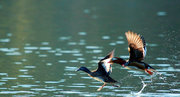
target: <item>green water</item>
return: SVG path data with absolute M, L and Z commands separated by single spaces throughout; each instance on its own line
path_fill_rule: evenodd
M 180 48 L 179 50 L 180 44 L 180 24 L 179 19 L 180 15 L 179 11 L 180 9 L 178 0 L 156 0 L 146 1 L 140 0 L 136 1 L 126 0 L 105 0 L 101 1 L 83 0 L 1 0 L 0 3 L 0 65 L 0 96 L 7 97 L 29 97 L 33 96 L 36 97 L 43 96 L 41 97 L 82 96 L 152 96 L 180 96 L 180 84 L 179 80 L 180 64 Z M 97 62 L 116 47 L 115 55 L 126 59 L 128 58 L 127 43 L 124 33 L 129 30 L 139 33 L 144 36 L 147 43 L 148 52 L 144 61 L 154 67 L 161 75 L 150 76 L 144 73 L 125 69 L 118 65 L 114 64 L 111 76 L 115 79 L 121 82 L 120 87 L 116 88 L 109 85 L 105 86 L 100 92 L 95 91 L 103 84 L 92 79 L 86 74 L 82 72 L 75 72 L 76 69 L 81 66 L 85 66 L 91 70 L 97 69 Z M 147 85 L 140 94 L 136 94 L 142 89 L 143 85 L 141 79 Z

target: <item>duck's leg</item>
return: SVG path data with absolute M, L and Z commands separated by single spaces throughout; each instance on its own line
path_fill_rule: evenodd
M 105 83 L 98 89 L 96 90 L 99 91 L 107 84 Z

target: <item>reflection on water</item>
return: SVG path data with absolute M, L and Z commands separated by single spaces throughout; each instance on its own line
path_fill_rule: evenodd
M 172 24 L 178 20 L 172 20 L 170 9 L 166 7 L 160 6 L 154 0 L 154 10 L 146 10 L 147 2 L 128 2 L 118 1 L 114 2 L 104 1 L 104 5 L 99 5 L 99 1 L 90 1 L 70 2 L 61 0 L 49 1 L 30 1 L 18 0 L 11 3 L 5 0 L 0 2 L 0 35 L 0 53 L 1 57 L 0 70 L 0 95 L 5 96 L 26 96 L 35 96 L 33 97 L 42 96 L 60 97 L 63 96 L 156 96 L 180 96 L 180 92 L 179 71 L 180 73 L 179 49 L 176 42 L 180 41 L 178 35 L 179 31 L 176 26 L 169 24 L 168 19 Z M 111 76 L 115 79 L 121 82 L 120 87 L 113 87 L 109 85 L 105 86 L 103 90 L 99 92 L 95 91 L 103 84 L 94 80 L 85 73 L 83 72 L 76 73 L 77 68 L 81 66 L 85 66 L 91 70 L 97 69 L 97 62 L 102 58 L 110 51 L 116 48 L 115 56 L 128 59 L 127 43 L 124 32 L 130 30 L 134 30 L 142 34 L 147 41 L 148 54 L 145 61 L 158 70 L 152 77 L 140 71 L 128 70 L 117 64 L 113 64 L 113 72 Z M 176 6 L 171 7 L 176 14 L 178 14 Z M 178 15 L 173 15 L 173 18 L 177 18 Z M 106 5 L 113 7 L 107 9 Z M 71 7 L 77 7 L 77 10 Z M 161 4 L 165 6 L 169 4 Z M 141 9 L 141 11 L 135 10 L 137 9 Z M 39 3 L 43 3 L 40 6 Z M 170 27 L 166 25 L 171 25 Z

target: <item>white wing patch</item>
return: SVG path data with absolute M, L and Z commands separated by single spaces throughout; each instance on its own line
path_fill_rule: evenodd
M 111 59 L 112 58 L 107 58 L 109 59 L 106 59 L 102 61 L 104 63 L 102 65 L 105 70 L 108 74 L 112 73 L 112 68 L 110 63 L 108 63 Z

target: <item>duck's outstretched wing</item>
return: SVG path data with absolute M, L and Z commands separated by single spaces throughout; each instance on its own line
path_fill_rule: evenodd
M 114 56 L 114 51 L 116 50 L 114 50 L 110 52 L 107 56 L 100 60 L 100 62 L 98 64 L 98 70 L 102 71 L 103 73 L 105 71 L 109 76 L 112 71 L 112 65 L 113 64 L 109 63 Z
M 115 49 L 113 50 L 107 55 L 105 56 L 107 57 L 105 57 L 99 61 L 102 61 L 108 59 L 110 59 L 114 57 L 114 53 Z
M 128 60 L 136 60 L 140 61 L 143 60 L 146 55 L 146 51 L 147 51 L 146 47 L 146 43 L 143 37 L 143 36 L 140 35 L 136 33 L 129 31 L 125 33 L 128 43 L 129 47 L 128 49 L 130 54 L 130 59 Z

